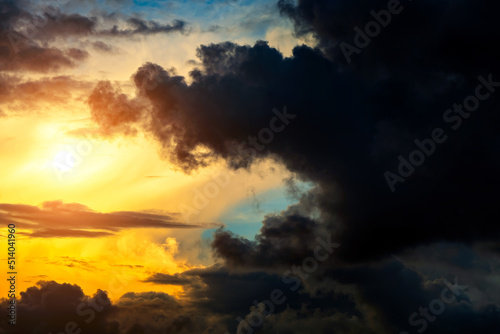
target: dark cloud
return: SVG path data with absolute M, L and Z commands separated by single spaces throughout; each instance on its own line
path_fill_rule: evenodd
M 302 288 L 298 290 L 291 290 L 299 279 L 295 276 L 293 281 L 283 281 L 280 273 L 271 273 L 264 271 L 257 271 L 244 269 L 236 271 L 220 265 L 215 265 L 208 268 L 190 270 L 174 275 L 176 284 L 182 280 L 187 305 L 197 310 L 201 314 L 211 314 L 226 319 L 221 322 L 230 328 L 231 332 L 235 332 L 239 322 L 238 318 L 244 318 L 251 308 L 260 303 L 270 299 L 271 291 L 280 290 L 286 301 L 279 305 L 275 305 L 273 313 L 280 313 L 286 309 L 301 310 L 307 313 L 313 310 L 321 310 L 321 312 L 339 312 L 339 317 L 362 317 L 362 313 L 356 310 L 346 294 L 333 292 L 330 288 L 312 293 Z M 157 280 L 156 284 L 172 284 L 173 275 L 155 274 L 147 280 L 149 281 Z
M 144 280 L 144 282 L 148 282 L 157 284 L 174 285 L 185 285 L 191 283 L 191 280 L 178 274 L 173 275 L 158 273 L 157 273 Z
M 0 4 L 0 33 L 5 34 L 9 29 L 11 24 L 14 19 L 20 16 L 22 10 L 18 6 L 16 1 L 3 0 Z
M 186 287 L 189 296 L 197 308 L 212 312 L 223 314 L 231 314 L 235 317 L 246 313 L 255 300 L 259 301 L 268 298 L 271 291 L 277 288 L 285 288 L 280 276 L 275 274 L 270 274 L 264 271 L 236 272 L 221 266 L 215 266 L 205 269 L 194 269 L 183 273 L 182 275 L 196 279 L 192 285 Z
M 233 168 L 246 168 L 258 159 L 273 158 L 299 178 L 316 186 L 296 204 L 278 214 L 267 216 L 255 240 L 249 240 L 220 229 L 214 236 L 212 247 L 224 265 L 176 274 L 155 273 L 146 280 L 151 283 L 183 285 L 190 303 L 185 304 L 168 296 L 155 294 L 128 294 L 120 301 L 130 322 L 119 328 L 127 333 L 214 332 L 216 323 L 234 331 L 236 317 L 249 315 L 254 301 L 265 300 L 276 287 L 287 291 L 287 303 L 263 323 L 262 331 L 293 333 L 313 332 L 382 333 L 415 329 L 407 323 L 410 315 L 440 296 L 445 279 L 452 281 L 454 277 L 436 270 L 446 262 L 450 271 L 470 269 L 480 278 L 463 283 L 472 287 L 429 324 L 426 333 L 498 332 L 500 315 L 498 302 L 485 296 L 498 296 L 498 287 L 486 284 L 488 275 L 498 275 L 498 267 L 483 260 L 492 254 L 478 251 L 497 249 L 500 232 L 497 203 L 500 181 L 498 91 L 481 103 L 479 110 L 460 118 L 463 124 L 455 131 L 443 118 L 443 112 L 477 92 L 478 76 L 493 81 L 489 91 L 500 88 L 499 49 L 494 42 L 500 34 L 496 16 L 497 5 L 484 1 L 425 1 L 403 3 L 404 10 L 348 63 L 338 45 L 342 42 L 353 44 L 356 26 L 361 28 L 373 18 L 369 11 L 387 8 L 386 1 L 354 1 L 302 0 L 295 3 L 280 1 L 277 8 L 294 22 L 298 34 L 312 33 L 318 40 L 317 47 L 297 46 L 289 59 L 263 41 L 247 47 L 228 42 L 199 47 L 200 67 L 190 73 L 189 81 L 153 63 L 144 64 L 132 77 L 138 96 L 130 97 L 108 82 L 99 83 L 88 99 L 92 116 L 105 135 L 131 134 L 141 127 L 162 144 L 168 158 L 187 173 L 222 158 Z M 57 209 L 74 215 L 69 230 L 106 225 L 109 232 L 136 225 L 165 227 L 175 223 L 171 216 L 131 213 L 98 214 L 81 207 L 61 207 Z M 429 138 L 434 128 L 444 129 L 447 139 L 393 192 L 383 176 L 387 170 L 397 173 L 399 156 L 407 157 L 416 147 L 413 140 Z M 294 292 L 282 281 L 282 271 L 313 255 L 318 236 L 340 243 L 332 258 L 302 281 L 302 287 Z M 49 207 L 3 206 L 4 219 L 34 219 L 53 229 L 63 224 Z M 175 24 L 164 26 L 139 20 L 129 22 L 132 28 L 113 28 L 107 33 L 127 36 L 174 29 Z M 440 257 L 423 247 L 439 251 L 443 242 L 456 243 L 465 249 L 456 258 Z M 280 127 L 267 142 L 263 130 L 272 124 Z M 411 252 L 417 259 L 410 265 L 397 258 Z
M 267 215 L 263 221 L 263 225 L 253 242 L 237 236 L 226 230 L 218 230 L 214 235 L 212 247 L 216 255 L 225 260 L 228 265 L 248 267 L 273 268 L 301 263 L 303 259 L 313 255 L 314 250 L 318 245 L 318 238 L 323 239 L 328 233 L 319 226 L 318 222 L 308 217 L 314 209 L 315 197 L 311 193 L 304 195 L 299 203 L 291 206 L 286 210 L 278 214 Z
M 63 13 L 58 10 L 45 12 L 41 15 L 31 14 L 24 22 L 22 21 L 15 27 L 22 31 L 31 29 L 33 38 L 40 39 L 46 41 L 54 40 L 58 38 L 79 37 L 83 37 L 88 36 L 94 33 L 97 22 L 97 18 L 95 17 L 88 18 L 79 14 L 67 14 Z
M 92 47 L 99 52 L 104 53 L 111 53 L 111 54 L 119 52 L 117 48 L 104 42 L 100 41 L 96 41 L 92 43 Z
M 112 234 L 117 231 L 128 228 L 213 228 L 219 226 L 218 224 L 185 224 L 179 221 L 177 214 L 160 214 L 140 212 L 118 212 L 104 213 L 96 212 L 83 205 L 76 203 L 64 203 L 60 201 L 43 202 L 41 207 L 27 205 L 5 204 L 0 204 L 0 217 L 14 223 L 21 228 L 31 230 L 30 237 L 98 237 Z M 89 229 L 95 231 L 85 231 Z
M 472 235 L 484 241 L 498 238 L 498 228 L 490 222 L 496 211 L 492 202 L 495 188 L 482 186 L 487 176 L 489 184 L 498 181 L 493 166 L 499 160 L 492 156 L 494 142 L 493 125 L 497 119 L 492 109 L 498 99 L 493 95 L 483 108 L 455 134 L 441 118 L 443 112 L 456 101 L 460 102 L 473 91 L 478 80 L 474 77 L 460 84 L 446 76 L 437 76 L 431 71 L 432 78 L 442 83 L 439 92 L 423 92 L 424 81 L 400 82 L 399 74 L 374 86 L 355 73 L 339 71 L 337 65 L 323 56 L 320 51 L 303 46 L 295 49 L 293 57 L 284 59 L 277 50 L 260 41 L 253 47 L 225 43 L 200 48 L 199 52 L 203 65 L 202 70 L 192 72 L 193 83 L 188 86 L 182 77 L 172 75 L 157 65 L 146 64 L 134 76 L 134 81 L 152 107 L 133 111 L 143 113 L 146 129 L 163 144 L 171 159 L 186 170 L 203 166 L 215 157 L 223 157 L 233 166 L 247 166 L 254 158 L 274 156 L 303 179 L 317 184 L 316 203 L 320 213 L 318 225 L 336 232 L 332 237 L 344 245 L 340 251 L 343 257 L 355 260 L 375 257 L 422 242 L 442 239 L 472 241 Z M 410 153 L 414 148 L 413 140 L 429 137 L 433 127 L 446 127 L 450 138 L 405 183 L 400 185 L 396 194 L 391 193 L 384 177 L 385 170 L 397 170 L 397 155 Z M 251 148 L 248 142 L 242 151 L 236 148 L 269 124 L 273 106 L 284 106 L 301 121 L 291 123 L 260 151 Z M 470 179 L 463 179 L 463 169 L 466 165 Z M 208 148 L 211 153 L 200 154 L 199 147 Z M 471 199 L 465 193 L 480 194 Z M 450 218 L 455 228 L 448 229 Z M 391 233 L 397 233 L 399 237 L 395 241 Z
M 14 112 L 19 111 L 23 112 L 36 110 L 40 111 L 42 106 L 66 106 L 74 100 L 85 100 L 93 87 L 92 83 L 85 81 L 81 81 L 74 77 L 68 76 L 62 76 L 44 77 L 37 79 L 27 80 L 14 74 L 10 75 L 5 74 L 0 76 L 0 104 L 4 105 L 9 112 Z
M 3 43 L 5 52 L 0 55 L 0 71 L 8 72 L 28 71 L 45 73 L 50 72 L 56 72 L 62 69 L 75 67 L 89 56 L 87 51 L 75 48 L 64 49 L 64 50 L 52 47 L 40 47 L 35 45 L 23 46 L 16 52 L 7 43 Z
M 442 333 L 448 331 L 455 333 L 466 333 L 478 329 L 485 333 L 495 333 L 500 323 L 500 313 L 495 296 L 483 301 L 478 292 L 488 296 L 494 288 L 494 284 L 483 286 L 480 281 L 484 278 L 491 281 L 498 273 L 498 267 L 481 278 L 477 273 L 454 278 L 457 270 L 469 271 L 468 266 L 452 265 L 446 271 L 445 276 L 429 271 L 424 275 L 395 259 L 368 265 L 329 266 L 319 275 L 314 271 L 306 280 L 293 276 L 302 283 L 298 290 L 292 289 L 296 282 L 283 281 L 282 274 L 257 271 L 248 268 L 236 271 L 220 265 L 207 268 L 194 269 L 172 275 L 156 273 L 146 281 L 159 284 L 181 284 L 184 288 L 183 297 L 179 299 L 161 292 L 128 292 L 111 304 L 105 292 L 99 290 L 92 298 L 84 295 L 79 286 L 52 282 L 38 282 L 39 287 L 33 287 L 21 293 L 18 312 L 23 312 L 23 321 L 19 333 L 35 333 L 38 328 L 48 332 L 56 332 L 68 321 L 73 321 L 84 329 L 99 328 L 96 332 L 105 334 L 148 333 L 235 333 L 237 327 L 243 327 L 242 319 L 250 321 L 258 306 L 267 303 L 265 310 L 270 311 L 269 301 L 271 292 L 279 288 L 285 300 L 282 304 L 275 304 L 270 315 L 263 317 L 262 327 L 254 328 L 255 332 L 270 333 L 282 332 L 293 333 L 315 332 L 361 333 L 414 332 L 423 325 L 409 324 L 409 318 L 421 308 L 430 308 L 431 301 L 443 299 L 443 289 L 448 288 L 445 294 L 447 300 L 444 311 L 426 323 L 426 333 Z M 475 261 L 487 262 L 491 260 L 464 246 L 463 252 L 470 252 Z M 456 284 L 463 287 L 454 293 L 448 287 Z M 69 264 L 89 266 L 85 263 L 73 263 L 75 259 L 67 258 Z M 6 322 L 1 322 L 0 329 L 8 328 Z M 413 320 L 422 320 L 424 316 L 418 316 Z M 449 262 L 443 256 L 442 263 Z M 449 251 L 458 246 L 449 246 Z M 436 262 L 436 269 L 442 264 Z M 471 256 L 459 256 L 464 259 Z M 80 312 L 75 313 L 80 306 Z
M 170 24 L 163 24 L 155 21 L 132 17 L 126 18 L 124 22 L 120 22 L 120 25 L 115 25 L 109 29 L 105 28 L 103 23 L 107 18 L 91 17 L 86 17 L 79 14 L 66 14 L 58 11 L 53 13 L 44 13 L 41 15 L 29 15 L 25 22 L 21 21 L 16 27 L 21 31 L 32 29 L 33 33 L 33 38 L 48 41 L 62 38 L 100 36 L 107 36 L 124 37 L 138 35 L 151 35 L 165 33 L 180 32 L 185 33 L 187 22 L 180 20 L 175 20 Z
M 91 297 L 85 295 L 79 286 L 65 283 L 61 284 L 53 281 L 41 281 L 34 286 L 21 293 L 21 297 L 17 304 L 17 310 L 19 317 L 16 326 L 7 325 L 7 312 L 8 300 L 0 299 L 1 309 L 0 331 L 14 334 L 41 333 L 55 333 L 66 332 L 67 327 L 72 331 L 85 333 L 116 334 L 148 333 L 153 334 L 202 333 L 208 330 L 208 333 L 223 332 L 226 328 L 218 324 L 219 319 L 213 315 L 205 315 L 202 310 L 183 304 L 176 298 L 167 294 L 159 292 L 126 293 L 112 304 L 105 291 L 99 290 Z
M 77 38 L 96 36 L 120 36 L 149 35 L 162 33 L 181 32 L 186 32 L 186 22 L 181 20 L 173 20 L 171 24 L 166 24 L 150 20 L 143 19 L 139 17 L 132 17 L 116 12 L 108 13 L 97 11 L 99 14 L 89 17 L 76 13 L 66 13 L 62 11 L 62 8 L 53 6 L 44 6 L 40 7 L 32 6 L 28 1 L 18 3 L 10 2 L 6 6 L 5 13 L 5 18 L 8 23 L 10 28 L 26 36 L 30 39 L 45 41 L 52 41 L 59 39 Z M 120 24 L 116 24 L 109 28 L 105 27 L 110 20 Z
M 131 292 L 123 295 L 116 303 L 118 310 L 116 318 L 121 324 L 121 329 L 120 333 L 129 334 L 149 333 L 153 334 L 200 333 L 220 333 L 224 332 L 225 328 L 217 323 L 219 319 L 212 314 L 206 314 L 203 310 L 194 308 L 167 294 L 158 292 L 151 292 L 135 293 Z
M 0 71 L 7 71 L 56 72 L 63 69 L 76 67 L 89 56 L 89 51 L 72 47 L 62 49 L 54 45 L 57 40 L 72 41 L 83 38 L 94 39 L 98 37 L 122 37 L 141 36 L 177 32 L 186 33 L 187 22 L 180 20 L 175 20 L 169 24 L 161 23 L 136 17 L 123 17 L 123 15 L 113 15 L 122 19 L 110 28 L 106 23 L 108 19 L 105 15 L 101 17 L 88 17 L 75 13 L 63 13 L 59 7 L 46 6 L 33 13 L 35 7 L 28 1 L 2 1 L 0 5 L 1 15 L 0 36 Z M 116 48 L 101 41 L 92 41 L 92 47 L 101 52 L 114 52 Z
M 442 118 L 445 111 L 474 92 L 479 83 L 478 76 L 500 80 L 496 74 L 497 62 L 487 56 L 480 59 L 457 55 L 457 67 L 451 62 L 452 53 L 428 45 L 418 52 L 428 54 L 428 62 L 424 64 L 415 58 L 411 41 L 420 34 L 430 33 L 426 26 L 416 24 L 401 31 L 391 26 L 386 31 L 408 32 L 407 40 L 393 39 L 393 43 L 403 43 L 403 49 L 391 47 L 385 53 L 396 52 L 402 61 L 374 64 L 366 70 L 334 61 L 320 50 L 304 46 L 295 48 L 291 58 L 286 58 L 262 41 L 252 46 L 239 46 L 228 42 L 200 47 L 198 53 L 203 67 L 191 73 L 191 84 L 153 64 L 146 64 L 138 70 L 133 79 L 143 97 L 150 101 L 152 109 L 143 109 L 146 129 L 163 144 L 171 159 L 187 171 L 203 166 L 216 157 L 221 157 L 234 167 L 248 166 L 253 160 L 264 157 L 274 157 L 303 179 L 317 184 L 318 226 L 329 228 L 334 240 L 340 240 L 344 246 L 338 253 L 346 260 L 359 261 L 386 255 L 423 242 L 450 240 L 469 242 L 498 240 L 500 230 L 493 222 L 497 214 L 494 203 L 496 188 L 489 186 L 500 182 L 495 171 L 499 161 L 494 155 L 497 138 L 496 129 L 498 118 L 494 111 L 499 99 L 494 93 L 455 133 Z M 435 127 L 444 128 L 448 139 L 444 144 L 438 145 L 434 154 L 392 193 L 384 177 L 384 172 L 397 170 L 399 155 L 406 156 L 415 149 L 414 140 L 428 138 Z M 274 115 L 270 110 L 286 106 L 289 113 L 297 116 L 283 131 L 274 135 L 274 140 L 260 150 L 252 149 L 249 144 L 238 149 L 239 145 L 268 125 Z M 432 13 L 429 20 L 439 22 L 442 5 L 447 7 L 449 12 L 464 10 L 463 5 L 424 2 L 402 12 L 411 18 L 426 8 Z M 489 14 L 483 20 L 471 21 L 468 34 L 475 39 L 482 50 L 492 46 L 482 35 L 485 30 L 493 35 Z M 365 5 L 359 6 L 334 7 L 337 16 L 346 15 L 345 21 L 362 11 Z M 460 35 L 453 35 L 453 39 L 441 42 L 460 45 Z M 433 39 L 418 38 L 419 43 L 434 43 Z M 385 44 L 374 39 L 373 45 L 382 49 Z M 242 252 L 249 246 L 241 242 Z
M 66 331 L 66 326 L 72 330 L 78 328 L 85 332 L 109 334 L 118 334 L 118 323 L 106 320 L 115 310 L 105 292 L 99 290 L 91 297 L 85 295 L 79 286 L 66 283 L 62 284 L 52 281 L 40 281 L 37 286 L 31 287 L 20 293 L 21 297 L 17 304 L 18 319 L 15 326 L 7 325 L 7 312 L 8 300 L 1 299 L 2 311 L 2 318 L 0 322 L 0 328 L 12 334 L 41 333 L 57 333 Z M 95 312 L 92 305 L 96 307 L 101 312 Z M 91 318 L 92 316 L 92 321 L 86 322 Z
M 310 296 L 271 319 L 263 328 L 269 332 L 300 332 L 316 319 L 319 331 L 382 333 L 408 329 L 408 316 L 440 295 L 444 274 L 428 281 L 418 270 L 422 260 L 411 268 L 400 262 L 386 260 L 426 245 L 436 246 L 443 242 L 459 243 L 473 252 L 483 248 L 494 249 L 500 237 L 496 204 L 500 163 L 496 153 L 499 140 L 498 89 L 500 84 L 499 49 L 492 41 L 500 35 L 493 4 L 483 1 L 437 1 L 404 2 L 400 13 L 393 16 L 390 23 L 348 62 L 339 46 L 341 42 L 354 44 L 356 26 L 362 29 L 374 18 L 370 12 L 387 9 L 388 2 L 302 0 L 295 3 L 279 0 L 278 9 L 295 24 L 297 34 L 313 34 L 318 42 L 317 47 L 297 46 L 289 59 L 263 41 L 245 47 L 228 42 L 202 46 L 198 49 L 199 67 L 190 73 L 190 81 L 153 64 L 144 64 L 133 76 L 139 97 L 126 99 L 127 104 L 149 102 L 149 108 L 135 108 L 142 115 L 133 120 L 129 117 L 122 124 L 141 126 L 162 144 L 169 159 L 188 173 L 222 158 L 233 168 L 246 168 L 258 159 L 271 158 L 283 164 L 301 180 L 316 185 L 298 204 L 278 214 L 267 216 L 254 241 L 223 230 L 216 233 L 212 245 L 215 253 L 227 267 L 229 274 L 218 273 L 218 280 L 200 273 L 199 278 L 211 286 L 212 290 L 192 289 L 194 295 L 214 301 L 219 281 L 229 288 L 237 279 L 230 270 L 253 270 L 253 281 L 262 281 L 255 293 L 260 296 L 269 279 L 279 287 L 279 271 L 313 254 L 317 235 L 341 244 L 327 264 L 313 273 L 304 288 Z M 486 333 L 498 329 L 498 303 L 492 301 L 478 305 L 474 298 L 465 297 L 446 308 L 446 312 L 426 332 L 440 333 L 448 330 L 464 334 L 476 326 Z M 387 170 L 398 174 L 399 156 L 407 158 L 417 147 L 414 141 L 430 138 L 435 127 L 443 129 L 447 141 L 435 145 L 433 154 L 392 192 L 384 176 Z M 442 117 L 448 109 L 474 95 L 480 83 L 483 94 L 491 93 L 476 111 L 451 121 Z M 331 291 L 348 293 L 354 306 L 339 319 L 327 311 L 315 313 L 306 308 L 339 299 Z M 266 142 L 265 129 L 276 114 L 277 107 L 284 128 Z M 222 303 L 238 309 L 240 300 L 227 290 Z M 452 266 L 461 267 L 467 264 L 467 252 Z M 320 290 L 328 283 L 330 293 Z M 355 313 L 358 320 L 349 326 Z M 481 281 L 479 289 L 488 285 Z
M 429 308 L 432 301 L 437 300 L 455 299 L 450 303 L 445 303 L 444 313 L 436 315 L 435 319 L 427 322 L 426 332 L 433 333 L 441 333 L 447 331 L 459 333 L 466 333 L 473 328 L 479 329 L 483 332 L 492 333 L 500 322 L 500 315 L 498 306 L 493 303 L 482 306 L 474 305 L 469 296 L 469 290 L 477 289 L 462 278 L 444 278 L 426 282 L 419 274 L 396 261 L 391 261 L 380 265 L 364 266 L 357 266 L 349 268 L 333 269 L 332 275 L 338 283 L 355 286 L 359 293 L 357 303 L 371 306 L 372 313 L 381 317 L 386 322 L 385 326 L 395 331 L 407 330 L 409 332 L 422 329 L 422 325 L 412 325 L 409 321 L 410 316 L 421 308 Z M 468 286 L 465 290 L 457 290 L 458 295 L 453 295 L 446 281 L 453 285 L 457 283 L 461 286 Z M 447 288 L 444 299 L 442 292 Z M 415 318 L 415 320 L 422 319 L 422 315 Z
M 71 68 L 76 66 L 88 57 L 88 53 L 84 50 L 73 48 L 60 49 L 56 47 L 37 42 L 33 38 L 41 32 L 46 23 L 41 23 L 33 17 L 29 13 L 22 9 L 24 2 L 10 1 L 1 1 L 2 23 L 0 27 L 0 71 L 29 71 L 46 73 L 60 70 L 66 68 Z M 65 30 L 60 27 L 54 27 L 53 30 L 63 33 Z
M 163 33 L 180 32 L 186 32 L 186 22 L 181 20 L 175 20 L 170 24 L 163 24 L 150 20 L 145 20 L 138 18 L 127 18 L 127 23 L 131 28 L 121 28 L 116 25 L 108 30 L 102 30 L 97 33 L 98 35 L 121 36 L 148 35 Z
M 370 43 L 358 56 L 354 56 L 351 66 L 366 73 L 382 75 L 383 71 L 401 71 L 398 76 L 408 80 L 421 74 L 420 81 L 431 71 L 455 74 L 461 74 L 474 77 L 483 72 L 496 72 L 499 66 L 494 61 L 499 52 L 498 48 L 489 42 L 493 36 L 499 35 L 492 7 L 487 1 L 464 1 L 458 2 L 425 0 L 414 3 L 407 1 L 398 1 L 397 9 L 402 8 L 399 14 L 392 15 L 391 21 Z M 345 60 L 339 45 L 342 40 L 352 45 L 355 36 L 354 27 L 364 29 L 366 24 L 374 19 L 371 11 L 387 10 L 390 1 L 379 0 L 375 1 L 360 0 L 353 1 L 301 0 L 296 3 L 286 0 L 279 0 L 278 6 L 282 14 L 292 19 L 299 34 L 312 33 L 318 38 L 320 47 L 337 62 L 345 64 Z

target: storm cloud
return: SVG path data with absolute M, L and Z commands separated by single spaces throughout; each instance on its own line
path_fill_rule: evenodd
M 497 151 L 500 73 L 498 69 L 498 48 L 491 42 L 500 35 L 492 4 L 482 1 L 401 3 L 403 10 L 349 63 L 339 46 L 341 42 L 354 43 L 357 26 L 363 28 L 373 17 L 370 12 L 388 8 L 387 2 L 310 0 L 293 2 L 279 1 L 278 10 L 295 24 L 297 34 L 312 34 L 318 42 L 317 47 L 297 46 L 289 59 L 262 40 L 251 46 L 228 42 L 201 46 L 197 51 L 201 66 L 190 73 L 189 81 L 149 62 L 140 68 L 132 78 L 137 87 L 137 101 L 149 101 L 149 107 L 136 110 L 142 115 L 138 123 L 162 144 L 169 159 L 188 172 L 207 165 L 216 159 L 224 159 L 232 168 L 246 168 L 256 160 L 270 158 L 282 163 L 300 179 L 316 185 L 306 196 L 309 203 L 299 210 L 293 208 L 267 217 L 255 240 L 249 240 L 226 231 L 217 231 L 212 245 L 215 253 L 229 268 L 280 268 L 312 254 L 316 235 L 327 236 L 342 245 L 334 255 L 339 269 L 315 272 L 316 279 L 340 283 L 351 281 L 361 297 L 356 301 L 362 305 L 372 305 L 385 320 L 378 324 L 367 322 L 374 331 L 401 328 L 407 321 L 410 307 L 395 315 L 396 303 L 383 307 L 384 296 L 371 294 L 386 283 L 368 277 L 393 277 L 394 284 L 414 284 L 414 288 L 405 286 L 401 292 L 423 286 L 418 272 L 406 273 L 396 266 L 383 267 L 387 259 L 425 245 L 454 242 L 468 247 L 493 251 L 500 235 L 496 205 L 500 162 Z M 497 305 L 478 310 L 460 306 L 447 315 L 447 323 L 461 319 L 454 328 L 458 333 L 478 325 L 490 332 L 498 320 Z M 418 166 L 400 166 L 422 142 L 428 143 L 437 128 L 442 137 Z M 251 139 L 270 123 L 274 108 L 280 110 L 282 123 L 287 128 L 264 146 L 262 136 Z M 392 192 L 386 176 L 388 171 L 398 176 L 405 167 L 407 171 Z M 478 107 L 470 107 L 479 91 L 486 96 Z M 492 312 L 491 320 L 480 321 L 482 312 Z M 354 278 L 357 272 L 368 281 Z M 425 300 L 416 297 L 413 306 Z M 108 114 L 109 121 L 117 119 Z
M 257 305 L 252 302 L 266 300 L 273 289 L 286 290 L 287 302 L 258 327 L 264 333 L 383 333 L 416 329 L 408 318 L 440 297 L 444 287 L 456 277 L 468 287 L 433 320 L 425 319 L 426 333 L 498 332 L 500 321 L 497 278 L 498 274 L 498 244 L 500 235 L 498 199 L 500 160 L 498 156 L 500 89 L 499 50 L 495 42 L 500 35 L 496 14 L 498 5 L 482 0 L 401 2 L 403 10 L 349 62 L 340 48 L 340 42 L 355 43 L 357 27 L 364 28 L 373 18 L 372 12 L 388 8 L 386 1 L 300 0 L 296 3 L 279 0 L 276 9 L 293 22 L 298 35 L 311 34 L 318 44 L 296 46 L 289 58 L 263 40 L 247 46 L 228 42 L 200 46 L 197 53 L 201 65 L 186 78 L 153 62 L 144 64 L 132 76 L 137 95 L 128 97 L 117 85 L 100 81 L 88 98 L 91 115 L 105 136 L 131 135 L 140 127 L 162 145 L 164 155 L 187 174 L 221 159 L 234 169 L 247 168 L 260 159 L 271 159 L 284 165 L 296 178 L 314 185 L 297 203 L 280 212 L 266 216 L 254 241 L 220 229 L 213 236 L 212 249 L 221 263 L 213 267 L 177 273 L 153 273 L 146 281 L 152 284 L 182 286 L 190 302 L 186 306 L 170 296 L 151 294 L 127 294 L 116 304 L 119 309 L 136 302 L 161 318 L 160 325 L 135 318 L 124 326 L 106 322 L 103 327 L 127 333 L 186 332 L 243 331 Z M 300 281 L 299 289 L 292 292 L 283 279 L 284 271 L 314 254 L 318 236 L 341 244 L 329 260 Z M 171 224 L 171 219 L 134 213 L 111 213 L 110 231 L 128 226 L 131 216 L 156 227 Z M 282 130 L 268 142 L 262 129 L 268 127 L 272 118 Z M 433 152 L 411 166 L 410 154 L 416 150 Z M 137 22 L 126 35 L 142 29 L 162 29 L 152 24 Z M 394 192 L 388 184 L 387 171 L 400 176 Z M 41 208 L 16 208 L 20 215 L 39 215 Z M 484 97 L 476 108 L 466 103 L 479 93 Z M 439 146 L 433 138 L 436 128 L 441 132 Z M 86 215 L 100 215 L 77 207 L 77 211 Z M 85 297 L 73 287 L 76 301 Z M 417 143 L 435 141 L 424 148 Z M 88 226 L 76 219 L 76 227 Z M 471 267 L 475 275 L 466 275 Z
M 29 1 L 0 1 L 1 12 L 0 39 L 0 71 L 18 72 L 22 71 L 47 73 L 48 72 L 58 72 L 65 69 L 77 67 L 91 55 L 87 50 L 77 47 L 60 48 L 55 42 L 63 40 L 79 39 L 83 38 L 92 39 L 142 36 L 176 32 L 187 33 L 187 22 L 180 20 L 175 20 L 171 23 L 163 23 L 134 16 L 120 15 L 116 13 L 102 13 L 97 16 L 88 17 L 77 13 L 66 13 L 58 6 L 37 6 Z M 94 41 L 94 48 L 100 51 L 105 50 L 115 50 L 114 46 L 108 45 L 101 41 Z
M 215 223 L 185 224 L 179 220 L 179 214 L 135 212 L 120 212 L 102 213 L 94 211 L 83 205 L 76 203 L 65 203 L 61 201 L 43 202 L 40 207 L 27 205 L 5 204 L 0 204 L 0 217 L 5 220 L 14 223 L 21 228 L 31 230 L 31 232 L 19 232 L 25 233 L 32 237 L 97 237 L 111 235 L 123 229 L 132 228 L 213 228 L 221 225 Z

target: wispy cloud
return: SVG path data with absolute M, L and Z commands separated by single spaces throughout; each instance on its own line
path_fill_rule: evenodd
M 52 237 L 99 237 L 111 235 L 123 229 L 136 228 L 215 228 L 221 224 L 213 223 L 185 224 L 181 222 L 178 214 L 160 214 L 128 211 L 105 213 L 96 212 L 85 206 L 77 203 L 64 203 L 60 201 L 43 202 L 40 207 L 27 205 L 7 204 L 0 204 L 0 217 L 5 221 L 13 222 L 21 228 L 30 231 L 29 236 L 45 238 Z

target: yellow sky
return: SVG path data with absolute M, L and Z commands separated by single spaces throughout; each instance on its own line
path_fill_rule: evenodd
M 0 167 L 0 203 L 21 204 L 37 206 L 46 201 L 60 200 L 66 203 L 80 203 L 98 212 L 158 210 L 164 212 L 178 212 L 196 206 L 196 195 L 217 177 L 230 182 L 219 187 L 216 195 L 189 217 L 190 221 L 214 222 L 221 214 L 247 197 L 250 191 L 256 194 L 282 186 L 282 180 L 289 175 L 282 167 L 268 161 L 253 167 L 252 171 L 231 171 L 221 164 L 197 171 L 190 175 L 172 169 L 168 162 L 160 157 L 158 144 L 148 136 L 123 137 L 108 141 L 96 136 L 83 137 L 71 135 L 71 131 L 94 127 L 85 98 L 97 80 L 118 80 L 126 92 L 133 93 L 130 77 L 145 61 L 152 61 L 168 68 L 174 66 L 179 74 L 185 75 L 194 67 L 186 62 L 195 58 L 197 46 L 227 39 L 223 34 L 203 33 L 188 35 L 170 35 L 153 40 L 145 38 L 140 41 L 125 41 L 119 45 L 122 53 L 110 55 L 95 53 L 81 66 L 58 74 L 67 75 L 84 82 L 83 86 L 72 87 L 56 86 L 50 91 L 34 94 L 30 91 L 2 109 L 9 115 L 0 121 L 0 151 L 2 155 Z M 178 295 L 182 289 L 177 286 L 162 286 L 140 282 L 157 272 L 172 274 L 191 268 L 212 265 L 210 256 L 199 258 L 203 229 L 135 229 L 121 230 L 115 235 L 97 238 L 30 238 L 19 234 L 17 243 L 18 265 L 18 293 L 41 280 L 52 280 L 80 285 L 87 294 L 94 294 L 97 288 L 105 288 L 114 300 L 127 291 L 162 291 Z M 292 47 L 297 43 L 290 29 L 276 28 L 267 33 L 271 45 L 279 46 L 285 55 L 290 55 Z M 47 76 L 38 74 L 21 80 L 42 79 Z M 255 43 L 250 39 L 242 38 L 239 43 Z
M 67 203 L 79 203 L 99 212 L 159 210 L 166 212 L 181 212 L 186 207 L 196 208 L 196 194 L 217 177 L 225 181 L 213 198 L 190 218 L 192 224 L 197 221 L 212 222 L 226 210 L 247 197 L 250 189 L 258 193 L 281 186 L 282 180 L 288 173 L 268 161 L 255 166 L 252 172 L 242 171 L 229 171 L 221 164 L 188 175 L 172 169 L 167 161 L 160 158 L 158 145 L 147 137 L 123 138 L 110 142 L 96 138 L 77 138 L 66 134 L 75 124 L 39 118 L 18 116 L 6 119 L 0 123 L 0 150 L 4 153 L 0 171 L 0 203 L 24 204 L 37 206 L 46 201 L 61 200 Z M 181 287 L 156 285 L 140 282 L 157 272 L 173 274 L 195 267 L 206 266 L 212 264 L 210 256 L 203 260 L 198 259 L 202 229 L 135 229 L 123 230 L 112 236 L 96 238 L 34 238 L 20 237 L 17 243 L 19 282 L 17 291 L 22 291 L 40 280 L 48 279 L 80 285 L 88 295 L 95 293 L 96 289 L 105 287 L 113 300 L 128 291 L 162 291 L 176 295 L 181 292 Z M 66 160 L 69 151 L 79 155 L 79 159 Z M 57 163 L 68 166 L 68 171 L 57 169 Z M 273 172 L 269 171 L 271 167 L 278 168 Z M 182 246 L 182 253 L 177 249 Z

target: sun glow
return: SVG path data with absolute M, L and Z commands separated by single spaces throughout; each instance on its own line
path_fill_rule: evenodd
M 173 235 L 175 231 L 162 230 L 161 232 L 149 229 L 135 229 L 121 232 L 111 236 L 100 238 L 35 238 L 23 239 L 23 250 L 18 259 L 19 265 L 25 268 L 24 279 L 19 285 L 20 292 L 33 285 L 39 280 L 48 279 L 82 285 L 86 294 L 92 295 L 98 288 L 105 289 L 111 298 L 115 300 L 128 291 L 144 292 L 152 290 L 152 284 L 144 281 L 153 273 L 159 272 L 172 274 L 193 268 L 175 258 L 178 252 L 178 241 L 172 237 L 164 237 L 163 240 L 151 241 L 153 235 Z M 165 285 L 158 285 L 153 288 L 176 296 L 182 295 L 183 290 L 181 286 Z M 136 242 L 137 235 L 144 239 L 140 242 Z
M 77 161 L 73 159 L 74 155 L 72 154 L 73 153 L 66 150 L 62 150 L 57 153 L 52 163 L 52 167 L 56 169 L 61 173 L 67 172 L 71 170 L 75 166 Z

